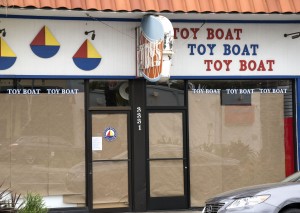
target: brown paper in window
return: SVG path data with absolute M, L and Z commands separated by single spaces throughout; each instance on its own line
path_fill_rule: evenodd
M 285 174 L 284 149 L 284 119 L 283 115 L 284 103 L 282 94 L 264 94 L 256 93 L 252 94 L 252 102 L 249 119 L 245 119 L 246 125 L 232 125 L 244 120 L 240 117 L 230 118 L 226 114 L 226 107 L 220 107 L 220 95 L 212 94 L 193 94 L 189 92 L 189 116 L 190 138 L 191 202 L 191 206 L 203 206 L 206 199 L 224 191 L 245 186 L 278 181 L 283 179 Z M 244 111 L 246 106 L 238 106 L 237 110 Z

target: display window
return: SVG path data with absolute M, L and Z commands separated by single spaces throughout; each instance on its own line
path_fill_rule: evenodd
M 188 82 L 189 87 L 188 94 L 189 128 L 190 174 L 191 207 L 202 206 L 206 199 L 221 192 L 250 185 L 279 181 L 294 170 L 293 113 L 293 82 L 289 80 L 194 80 Z
M 162 82 L 153 82 L 147 81 L 147 90 L 146 88 L 147 96 L 147 106 L 184 106 L 185 102 L 184 101 L 184 89 L 185 89 L 184 85 L 185 85 L 183 80 L 168 80 L 170 81 Z
M 30 192 L 40 194 L 43 198 L 46 205 L 51 208 L 74 207 L 85 206 L 85 129 L 84 106 L 84 84 L 83 80 L 42 80 L 38 79 L 6 80 L 1 79 L 0 82 L 0 100 L 1 104 L 0 109 L 0 118 L 1 122 L 0 135 L 1 154 L 0 161 L 1 166 L 0 177 L 0 182 L 3 182 L 3 187 L 9 188 L 14 192 L 23 196 Z
M 294 90 L 294 82 L 290 80 L 170 80 L 166 82 L 145 82 L 146 105 L 145 122 L 148 136 L 146 149 L 148 162 L 147 192 L 149 199 L 155 200 L 181 196 L 185 201 L 189 197 L 191 207 L 202 207 L 206 199 L 221 192 L 245 186 L 279 181 L 294 171 Z M 90 209 L 121 208 L 131 208 L 131 186 L 134 182 L 131 176 L 131 129 L 130 88 L 128 80 L 55 80 L 31 79 L 0 79 L 0 126 L 0 163 L 1 167 L 0 178 L 4 187 L 22 195 L 31 192 L 41 194 L 48 208 L 86 207 L 86 185 L 90 185 L 92 189 L 88 195 L 91 203 Z M 86 167 L 89 163 L 93 172 L 89 183 L 86 177 Z M 106 135 L 108 128 L 114 130 L 115 135 Z M 86 131 L 86 121 L 88 125 L 92 130 Z M 91 153 L 90 159 L 86 157 L 86 153 Z M 85 99 L 88 108 L 85 110 Z M 186 189 L 189 185 L 189 195 Z M 109 136 L 115 140 L 108 140 Z M 90 117 L 86 118 L 86 112 Z
M 129 106 L 129 84 L 128 80 L 89 80 L 89 103 L 91 107 L 104 107 L 125 106 Z

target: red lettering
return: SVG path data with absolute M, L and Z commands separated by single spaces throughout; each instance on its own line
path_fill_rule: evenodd
M 216 38 L 220 40 L 224 37 L 224 31 L 221 29 L 217 29 L 216 32 Z
M 201 29 L 199 28 L 190 28 L 193 33 L 194 34 L 193 39 L 197 39 L 197 34 L 196 36 L 197 32 Z
M 207 71 L 211 71 L 211 65 L 213 65 L 214 70 L 217 71 L 221 71 L 223 67 L 223 62 L 226 66 L 226 71 L 230 71 L 230 65 L 232 61 L 233 60 L 215 60 L 217 61 L 209 60 L 204 60 L 204 64 L 208 65 L 207 66 L 206 72 Z
M 264 64 L 262 60 L 261 60 L 258 67 L 257 71 L 266 71 L 265 65 Z
M 231 30 L 229 29 L 226 35 L 225 40 L 234 40 L 234 38 L 233 38 Z
M 247 67 L 246 64 L 246 60 L 242 60 L 238 61 L 240 62 L 240 70 L 238 71 L 246 71 Z
M 206 72 L 207 71 L 211 71 L 210 65 L 211 65 L 213 61 L 211 60 L 204 60 L 204 64 L 208 65 L 207 66 Z
M 263 61 L 265 60 L 259 60 L 261 61 L 257 62 L 254 60 L 247 61 L 245 60 L 240 60 L 240 70 L 238 71 L 247 71 L 245 70 L 254 71 L 266 71 L 266 67 L 264 66 L 268 65 L 268 71 L 273 71 L 273 65 L 275 64 L 275 60 L 269 60 Z
M 242 29 L 233 29 L 233 32 L 231 29 L 227 29 L 227 31 L 225 35 L 225 30 L 218 28 L 215 30 L 211 28 L 207 28 L 207 39 L 210 40 L 215 38 L 215 37 L 220 40 L 223 39 L 228 40 L 232 40 L 237 39 L 235 40 L 240 40 L 240 36 L 242 32 Z M 233 34 L 235 34 L 235 38 L 234 36 Z
M 187 39 L 189 36 L 189 30 L 187 28 L 183 28 L 180 33 L 180 34 L 183 39 Z
M 254 71 L 256 68 L 256 61 L 252 60 L 250 60 L 248 64 L 248 67 L 250 71 Z
M 214 68 L 216 71 L 220 71 L 222 68 L 222 62 L 220 60 L 216 60 L 214 63 Z
M 223 60 L 223 61 L 226 65 L 226 71 L 230 71 L 229 65 L 231 64 L 232 60 Z
M 267 60 L 266 62 L 269 66 L 268 72 L 269 71 L 273 71 L 273 69 L 272 65 L 275 64 L 275 60 Z
M 214 30 L 211 28 L 207 28 L 207 39 L 210 40 L 214 39 Z
M 179 32 L 179 28 L 174 28 L 174 39 L 175 39 L 179 38 L 177 36 L 177 32 Z
M 234 31 L 236 34 L 236 40 L 240 40 L 240 34 L 242 33 L 242 29 L 234 29 Z

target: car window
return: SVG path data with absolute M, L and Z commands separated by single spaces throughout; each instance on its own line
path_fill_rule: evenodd
M 297 172 L 293 174 L 284 179 L 282 182 L 296 182 L 300 181 L 300 172 Z

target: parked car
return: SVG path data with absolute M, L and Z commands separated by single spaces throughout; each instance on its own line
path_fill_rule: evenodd
M 300 213 L 300 172 L 296 172 L 296 173 L 288 177 L 281 182 L 247 187 L 225 192 L 207 200 L 203 209 L 202 213 Z

